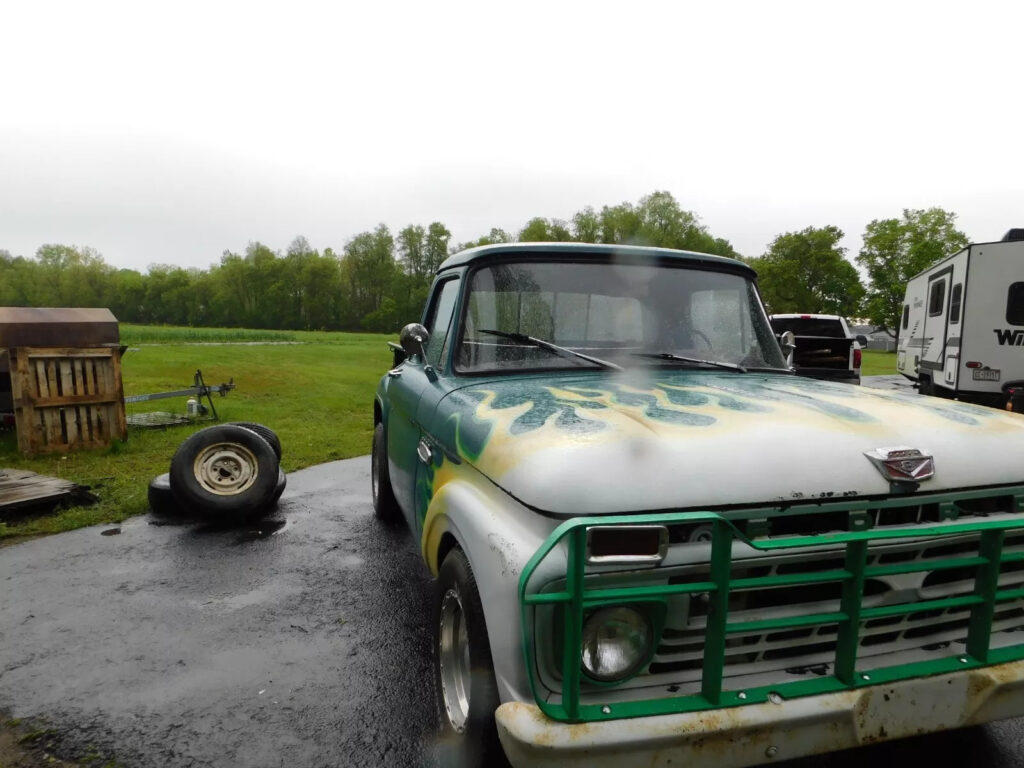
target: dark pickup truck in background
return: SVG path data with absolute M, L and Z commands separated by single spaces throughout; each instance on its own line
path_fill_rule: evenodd
M 842 381 L 854 384 L 861 384 L 861 348 L 867 344 L 867 338 L 861 335 L 854 336 L 846 319 L 836 315 L 810 314 L 777 314 L 770 317 L 771 326 L 777 335 L 791 330 L 795 337 L 795 348 L 793 356 L 793 365 L 798 375 L 821 379 Z

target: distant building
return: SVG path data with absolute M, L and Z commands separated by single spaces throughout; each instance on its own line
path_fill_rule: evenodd
M 854 335 L 862 334 L 868 338 L 868 343 L 865 349 L 891 352 L 895 352 L 896 348 L 896 338 L 885 331 L 878 328 L 872 325 L 854 325 L 852 328 Z

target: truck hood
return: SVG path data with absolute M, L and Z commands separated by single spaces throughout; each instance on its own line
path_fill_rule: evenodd
M 838 499 L 891 493 L 890 484 L 864 453 L 878 448 L 909 447 L 934 455 L 935 477 L 920 483 L 920 492 L 1024 482 L 1024 416 L 940 399 L 775 374 L 694 373 L 690 370 L 505 378 L 480 381 L 455 390 L 440 402 L 434 423 L 444 425 L 436 436 L 463 461 L 468 462 L 512 496 L 536 509 L 565 516 Z

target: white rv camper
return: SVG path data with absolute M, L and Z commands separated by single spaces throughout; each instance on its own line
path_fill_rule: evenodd
M 1011 387 L 1024 387 L 1024 229 L 1011 229 L 1000 242 L 972 244 L 911 278 L 907 285 L 899 331 L 897 367 L 900 373 L 916 381 L 921 393 L 998 406 L 1006 405 Z

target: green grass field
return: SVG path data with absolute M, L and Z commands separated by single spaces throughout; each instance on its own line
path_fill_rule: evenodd
M 282 465 L 286 472 L 326 461 L 369 453 L 372 431 L 372 400 L 376 384 L 393 359 L 385 343 L 396 338 L 390 335 L 175 328 L 121 325 L 122 342 L 130 347 L 122 359 L 125 395 L 152 393 L 190 387 L 195 369 L 202 369 L 206 383 L 212 385 L 233 378 L 237 388 L 225 397 L 213 396 L 221 421 L 256 421 L 277 431 L 283 446 Z M 153 476 L 168 471 L 170 460 L 179 443 L 210 422 L 160 429 L 129 428 L 129 439 L 106 450 L 30 457 L 18 453 L 14 431 L 0 432 L 0 467 L 21 468 L 69 479 L 92 488 L 101 501 L 96 504 L 0 525 L 0 538 L 21 537 L 61 531 L 98 523 L 116 522 L 147 511 L 147 484 Z M 127 405 L 127 413 L 162 410 L 184 413 L 185 397 Z M 248 341 L 303 342 L 265 345 L 237 344 Z
M 887 352 L 872 350 L 865 350 L 862 354 L 862 376 L 881 375 L 893 375 L 897 374 L 896 365 L 896 354 L 893 352 Z
M 288 472 L 322 462 L 369 453 L 372 432 L 371 403 L 377 382 L 392 360 L 387 335 L 316 332 L 284 332 L 237 329 L 200 329 L 121 325 L 122 342 L 130 347 L 122 359 L 125 395 L 161 392 L 190 387 L 195 369 L 202 369 L 206 383 L 212 385 L 233 378 L 237 388 L 225 397 L 213 396 L 221 421 L 256 421 L 276 430 L 283 444 L 282 467 Z M 105 450 L 25 458 L 17 451 L 14 431 L 0 432 L 0 467 L 23 468 L 43 474 L 64 477 L 92 488 L 100 503 L 0 524 L 0 540 L 50 533 L 101 523 L 116 522 L 147 511 L 147 484 L 153 476 L 167 471 L 175 449 L 190 434 L 210 422 L 159 429 L 129 428 L 129 439 Z M 867 351 L 863 355 L 863 375 L 895 373 L 895 354 Z M 127 405 L 128 414 L 156 410 L 184 412 L 185 397 Z M 277 342 L 269 344 L 247 344 L 243 342 Z

